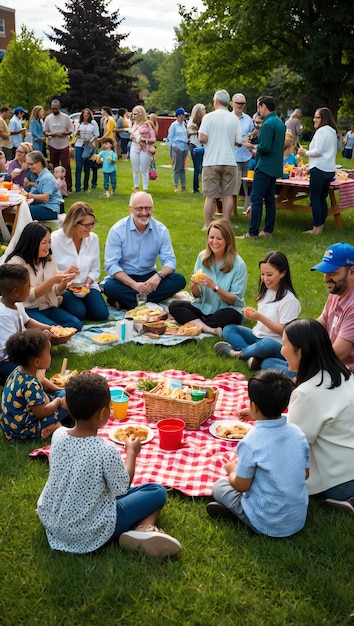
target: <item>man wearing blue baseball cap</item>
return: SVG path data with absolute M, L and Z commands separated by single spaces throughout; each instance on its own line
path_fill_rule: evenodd
M 14 158 L 16 150 L 20 144 L 23 140 L 26 130 L 23 125 L 24 123 L 24 117 L 27 112 L 23 107 L 19 106 L 14 109 L 14 113 L 9 123 L 9 131 L 12 141 L 12 154 L 13 152 L 12 158 Z
M 337 357 L 354 373 L 354 247 L 344 242 L 340 242 L 327 247 L 321 262 L 311 268 L 311 271 L 318 270 L 324 274 L 324 279 L 329 294 L 323 310 L 318 320 L 327 330 Z

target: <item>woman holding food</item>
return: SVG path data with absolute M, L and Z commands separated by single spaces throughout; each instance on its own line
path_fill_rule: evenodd
M 26 225 L 12 253 L 7 257 L 6 261 L 24 266 L 28 269 L 30 280 L 30 293 L 28 299 L 23 303 L 29 317 L 50 326 L 55 325 L 66 327 L 73 327 L 81 331 L 82 325 L 80 320 L 66 311 L 60 306 L 63 300 L 62 296 L 69 282 L 74 279 L 77 274 L 77 268 L 73 267 L 67 268 L 63 271 L 58 271 L 57 266 L 51 254 L 51 229 L 38 222 L 33 222 Z
M 173 301 L 169 308 L 171 314 L 180 325 L 191 322 L 200 327 L 203 332 L 221 336 L 223 327 L 230 324 L 237 325 L 242 323 L 242 311 L 245 305 L 244 296 L 247 284 L 247 269 L 243 260 L 237 253 L 234 234 L 230 223 L 224 220 L 215 220 L 209 225 L 207 233 L 207 248 L 198 254 L 189 289 L 194 297 L 193 303 L 182 301 Z
M 63 271 L 69 262 L 78 269 L 71 292 L 69 288 L 63 295 L 63 308 L 70 313 L 81 320 L 86 319 L 97 321 L 105 321 L 108 317 L 108 309 L 99 288 L 97 281 L 100 275 L 100 253 L 98 236 L 92 232 L 96 222 L 96 217 L 90 205 L 85 202 L 76 202 L 70 208 L 60 229 L 52 233 L 52 251 L 59 269 Z
M 33 151 L 33 145 L 27 142 L 23 142 L 16 148 L 15 157 L 13 160 L 9 161 L 7 168 L 7 172 L 12 182 L 20 186 L 24 186 L 24 179 L 28 176 L 29 172 L 29 167 L 26 161 L 26 155 Z
M 288 422 L 295 424 L 302 429 L 310 445 L 311 459 L 310 463 L 311 469 L 306 485 L 310 495 L 317 495 L 323 497 L 327 506 L 344 510 L 354 514 L 354 377 L 341 361 L 337 358 L 326 330 L 317 320 L 302 319 L 291 322 L 284 328 L 281 351 L 289 366 L 290 370 L 296 373 L 295 389 L 291 395 L 287 417 Z

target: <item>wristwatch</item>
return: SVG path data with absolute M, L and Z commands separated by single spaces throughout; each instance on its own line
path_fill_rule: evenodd
M 216 284 L 213 290 L 215 292 L 217 292 L 219 290 L 219 286 L 217 285 Z
M 164 277 L 165 277 L 161 271 L 158 271 L 156 272 L 158 276 L 162 279 L 164 279 Z

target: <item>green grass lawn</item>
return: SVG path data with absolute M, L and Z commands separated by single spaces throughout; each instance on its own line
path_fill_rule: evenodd
M 183 548 L 178 560 L 157 562 L 140 554 L 124 553 L 116 546 L 111 545 L 94 554 L 77 556 L 51 551 L 35 512 L 37 498 L 45 483 L 48 473 L 48 464 L 29 460 L 28 453 L 36 446 L 6 442 L 0 435 L 0 482 L 1 498 L 0 521 L 0 623 L 9 626 L 30 626 L 40 624 L 47 626 L 170 626 L 259 626 L 344 625 L 354 607 L 353 518 L 342 513 L 325 510 L 319 502 L 311 501 L 305 529 L 292 539 L 276 540 L 252 535 L 247 528 L 224 521 L 217 522 L 208 517 L 205 508 L 208 498 L 189 498 L 170 491 L 168 502 L 161 515 L 160 525 L 181 541 Z M 344 240 L 351 244 L 354 222 L 353 210 L 343 213 L 343 230 L 335 231 L 333 218 L 329 218 L 320 237 L 305 236 L 302 232 L 311 226 L 311 215 L 278 212 L 275 233 L 272 240 L 241 240 L 238 244 L 239 252 L 247 264 L 249 275 L 246 303 L 253 304 L 258 285 L 258 262 L 269 249 L 281 250 L 288 256 L 295 288 L 302 305 L 302 317 L 316 317 L 320 312 L 326 297 L 322 274 L 309 271 L 310 266 L 319 261 L 327 245 Z M 212 349 L 216 339 L 209 338 L 194 344 L 172 348 L 129 345 L 110 348 L 96 355 L 80 356 L 67 352 L 65 346 L 53 347 L 51 374 L 58 371 L 63 357 L 68 355 L 70 369 L 88 369 L 96 365 L 114 367 L 120 369 L 161 371 L 174 368 L 210 377 L 231 369 L 248 373 L 244 363 L 219 358 Z M 170 230 L 177 258 L 177 269 L 189 279 L 198 253 L 205 245 L 202 196 L 174 193 L 171 168 L 161 166 L 169 162 L 167 145 L 161 144 L 157 151 L 158 179 L 149 183 L 155 206 L 154 216 L 165 223 Z M 98 218 L 97 233 L 101 240 L 102 259 L 106 235 L 111 225 L 126 214 L 133 182 L 130 162 L 118 162 L 118 194 L 115 198 L 101 199 L 103 175 L 99 174 L 99 189 L 89 194 L 72 194 L 66 202 L 67 208 L 78 199 L 91 203 Z M 233 219 L 236 235 L 247 231 L 248 222 L 241 210 Z M 187 173 L 187 187 L 192 189 L 192 172 Z M 338 155 L 338 163 L 350 164 Z

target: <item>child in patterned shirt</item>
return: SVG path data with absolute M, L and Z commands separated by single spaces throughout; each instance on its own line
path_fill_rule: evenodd
M 155 526 L 159 513 L 166 501 L 166 492 L 163 486 L 155 483 L 148 483 L 133 487 L 130 486 L 134 476 L 136 459 L 139 453 L 141 445 L 139 438 L 130 436 L 126 442 L 126 458 L 124 463 L 116 444 L 97 434 L 98 429 L 104 427 L 110 415 L 110 390 L 104 377 L 87 372 L 69 379 L 66 385 L 66 397 L 71 417 L 76 421 L 73 429 L 60 428 L 53 434 L 50 456 L 50 467 L 49 478 L 37 502 L 38 514 L 45 529 L 51 549 L 74 553 L 89 553 L 112 541 L 119 541 L 120 546 L 128 550 L 141 549 L 150 557 L 174 556 L 181 550 L 180 542 L 166 534 Z

